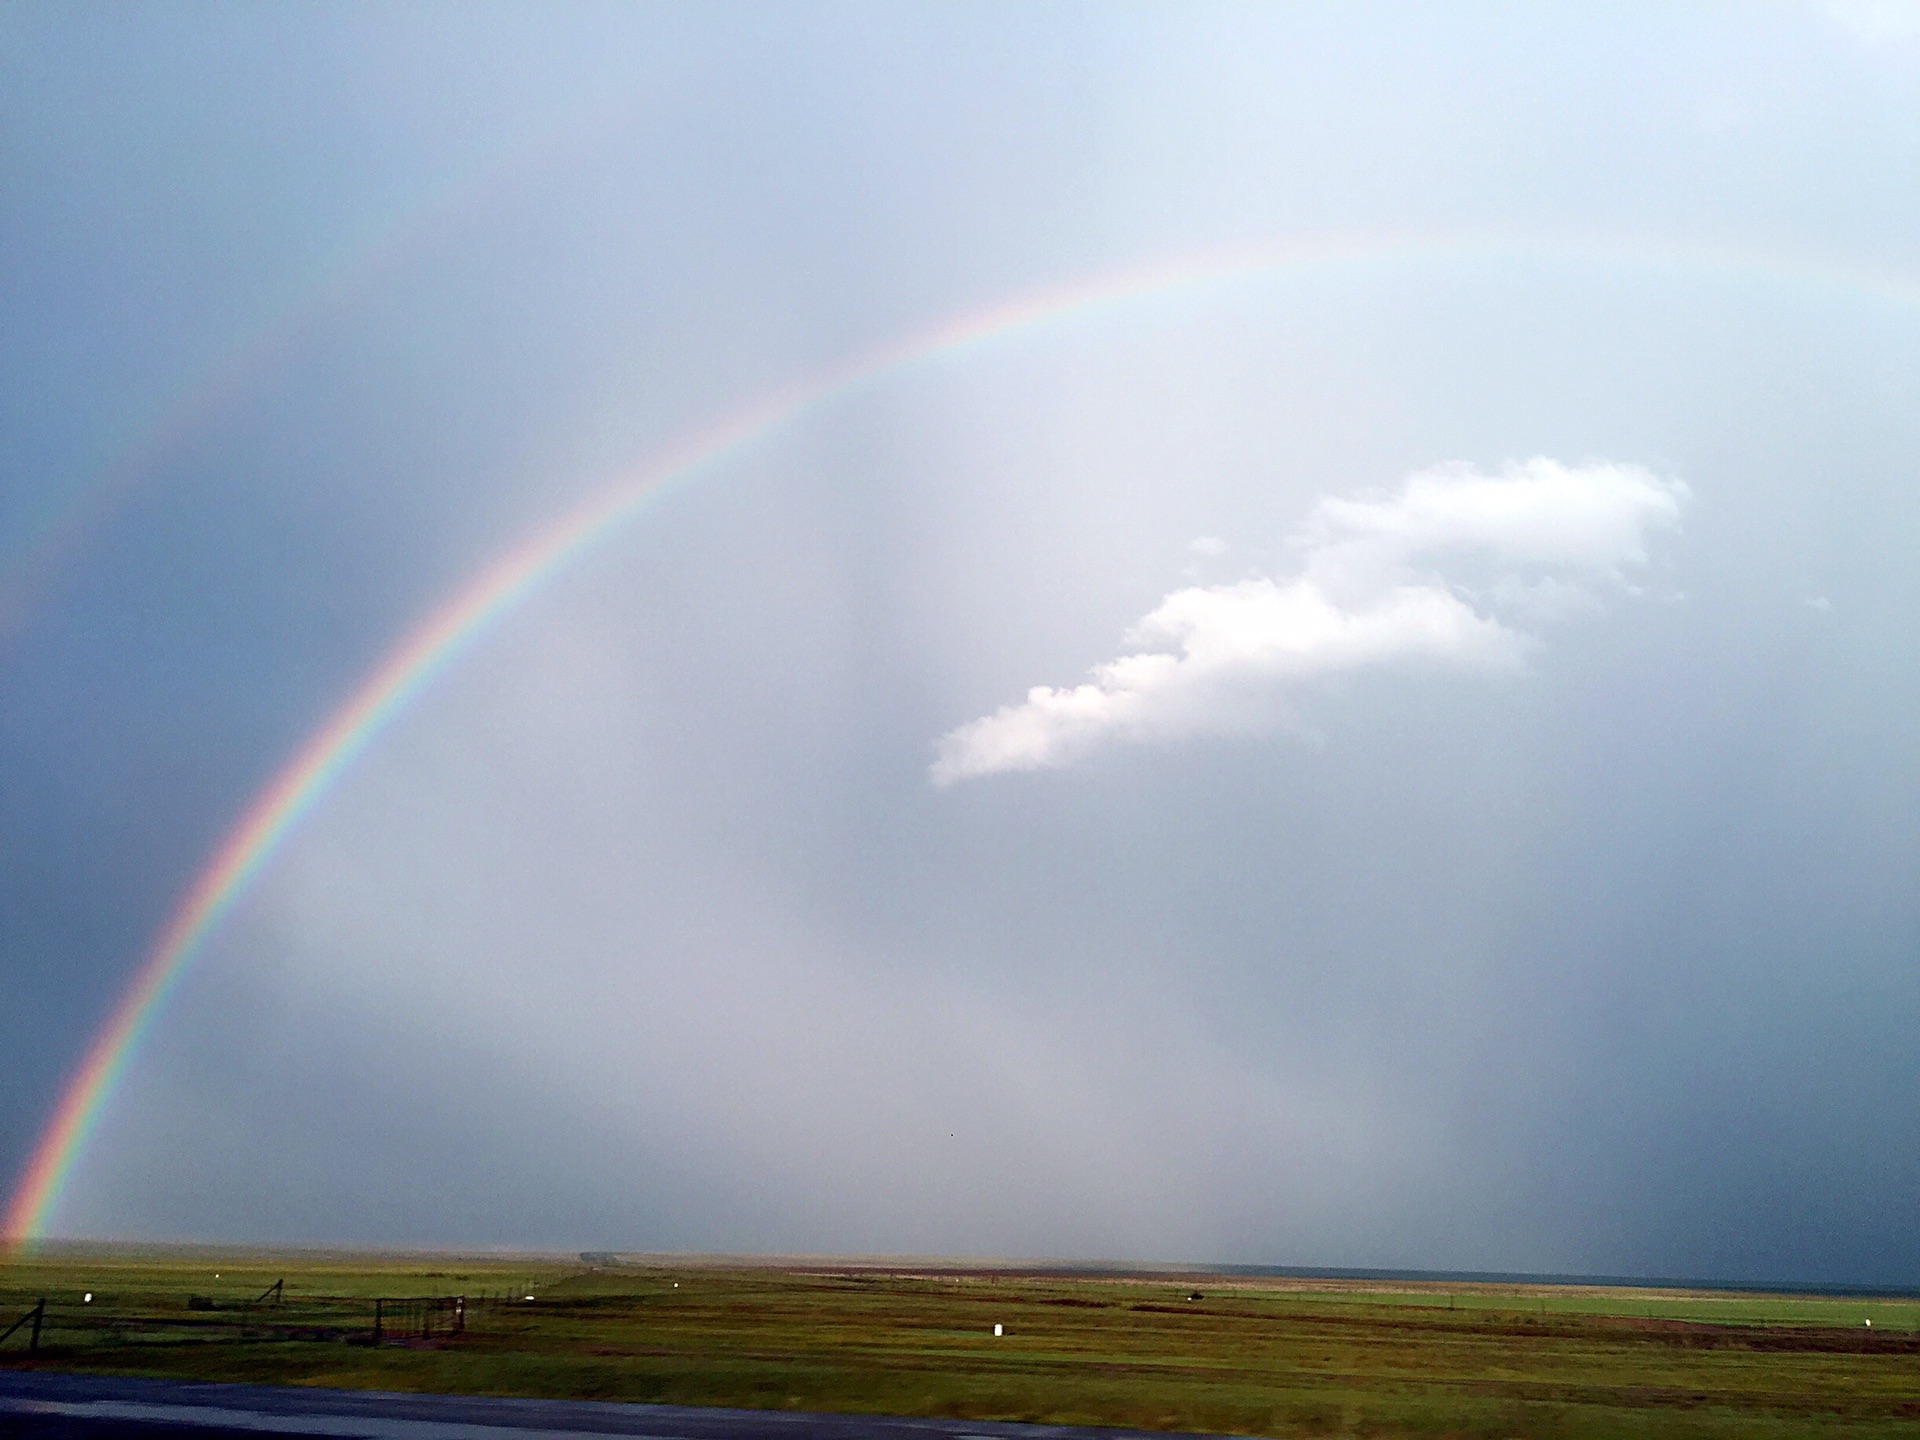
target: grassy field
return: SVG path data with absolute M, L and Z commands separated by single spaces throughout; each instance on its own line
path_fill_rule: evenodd
M 693 1263 L 589 1267 L 550 1260 L 120 1252 L 0 1261 L 0 1329 L 45 1295 L 49 1303 L 38 1356 L 27 1355 L 24 1331 L 0 1346 L 0 1364 L 198 1379 L 1032 1420 L 1269 1435 L 1648 1437 L 1912 1436 L 1920 1432 L 1920 1302 L 1566 1287 L 1401 1284 L 1182 1276 L 1059 1275 L 988 1269 Z M 385 1344 L 372 1344 L 373 1297 L 468 1296 L 466 1333 L 418 1338 L 416 1312 L 385 1305 Z M 251 1303 L 284 1278 L 280 1302 Z

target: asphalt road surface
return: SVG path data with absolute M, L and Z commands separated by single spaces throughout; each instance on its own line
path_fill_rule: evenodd
M 414 1394 L 179 1382 L 0 1369 L 0 1437 L 29 1437 L 33 1440 L 179 1440 L 186 1436 L 275 1437 L 363 1437 L 367 1440 L 513 1440 L 517 1436 L 582 1437 L 634 1436 L 662 1440 L 1128 1440 L 1144 1432 L 1040 1425 L 695 1407 Z

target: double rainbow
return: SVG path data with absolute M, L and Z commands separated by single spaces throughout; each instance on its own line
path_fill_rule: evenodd
M 1520 243 L 1495 237 L 1347 237 L 1285 247 L 1217 253 L 1112 272 L 954 320 L 870 351 L 740 410 L 690 435 L 548 525 L 472 578 L 395 647 L 251 803 L 178 904 L 70 1080 L 30 1158 L 0 1224 L 0 1243 L 23 1244 L 42 1236 L 80 1153 L 134 1056 L 188 966 L 296 825 L 354 760 L 413 699 L 517 603 L 603 538 L 662 498 L 723 466 L 745 450 L 825 407 L 911 368 L 1038 325 L 1133 300 L 1208 285 L 1329 265 L 1396 258 L 1535 258 L 1730 271 L 1764 279 L 1788 279 L 1910 305 L 1920 303 L 1920 286 L 1901 276 L 1763 260 L 1730 252 L 1587 242 Z

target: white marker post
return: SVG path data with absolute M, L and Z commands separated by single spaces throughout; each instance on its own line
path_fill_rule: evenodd
M 995 1323 L 993 1327 L 993 1333 L 996 1338 L 1003 1336 L 1003 1325 L 1000 1323 Z

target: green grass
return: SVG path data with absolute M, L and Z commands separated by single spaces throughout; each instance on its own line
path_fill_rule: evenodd
M 0 1364 L 183 1378 L 1027 1420 L 1276 1435 L 1663 1437 L 1909 1436 L 1920 1432 L 1920 1303 L 1563 1287 L 1437 1286 L 1282 1281 L 707 1265 L 585 1269 L 530 1261 L 121 1254 L 51 1256 L 0 1264 L 0 1325 L 46 1294 L 50 1312 L 41 1355 L 29 1363 L 20 1335 L 0 1349 Z M 478 1311 L 467 1334 L 447 1342 L 369 1345 L 372 1295 L 536 1294 Z M 248 1311 L 242 1305 L 284 1275 L 285 1306 Z M 214 1310 L 188 1309 L 190 1294 L 214 1300 Z

